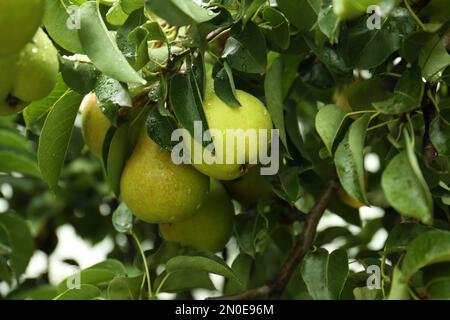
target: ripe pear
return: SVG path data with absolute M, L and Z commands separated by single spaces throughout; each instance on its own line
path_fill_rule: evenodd
M 32 41 L 25 46 L 19 53 L 0 59 L 0 68 L 2 71 L 0 74 L 0 115 L 8 115 L 19 112 L 28 104 L 33 101 L 42 99 L 48 95 L 52 90 L 56 83 L 59 66 L 57 51 L 51 41 L 43 31 L 39 28 Z
M 45 0 L 0 0 L 0 43 L 2 44 L 0 47 L 0 57 L 4 57 L 18 52 L 28 43 L 36 32 L 42 21 L 45 7 Z
M 273 198 L 274 194 L 271 188 L 269 183 L 260 175 L 260 166 L 254 166 L 243 176 L 235 180 L 231 181 L 224 181 L 224 185 L 229 194 L 236 200 L 245 205 L 249 205 L 256 204 L 260 200 L 269 200 Z
M 211 184 L 211 189 L 205 200 L 202 204 L 196 211 L 193 216 L 181 222 L 176 223 L 162 224 L 159 225 L 160 231 L 165 240 L 177 242 L 184 246 L 188 246 L 201 251 L 219 252 L 223 249 L 231 237 L 233 225 L 234 209 L 232 202 L 219 182 L 212 179 Z
M 140 219 L 149 223 L 169 223 L 176 222 L 186 219 L 192 215 L 202 202 L 209 189 L 209 178 L 203 175 L 189 165 L 177 165 L 172 162 L 171 154 L 154 142 L 147 134 L 146 130 L 142 130 L 133 152 L 126 164 L 122 174 L 120 185 L 121 197 L 131 211 Z
M 104 142 L 106 135 L 108 131 L 111 126 L 110 120 L 106 117 L 100 109 L 97 100 L 95 93 L 89 93 L 83 100 L 81 104 L 82 114 L 82 131 L 85 142 L 91 152 L 98 156 L 101 156 Z
M 208 125 L 214 142 L 216 147 L 214 154 L 209 150 L 203 149 L 199 142 L 189 137 L 185 137 L 186 144 L 189 149 L 194 167 L 201 172 L 213 178 L 220 180 L 233 180 L 245 174 L 250 159 L 259 159 L 259 151 L 262 143 L 270 145 L 272 123 L 271 118 L 267 110 L 264 105 L 259 99 L 248 93 L 240 90 L 236 90 L 236 97 L 242 106 L 234 108 L 229 106 L 216 95 L 211 85 L 207 85 L 206 93 L 203 103 L 203 107 Z M 250 135 L 246 136 L 244 148 L 239 148 L 236 139 L 234 139 L 234 158 L 232 163 L 227 163 L 227 130 L 240 130 L 244 133 L 254 130 L 255 136 Z M 223 161 L 221 163 L 209 163 L 202 157 L 199 159 L 195 157 L 195 148 L 202 151 L 200 154 L 207 154 L 211 159 L 215 156 Z M 265 141 L 260 141 L 259 130 L 266 130 L 266 137 Z M 222 149 L 217 142 L 217 136 L 222 137 Z M 238 157 L 245 158 L 245 164 L 238 163 Z M 257 145 L 256 149 L 249 148 L 250 145 Z

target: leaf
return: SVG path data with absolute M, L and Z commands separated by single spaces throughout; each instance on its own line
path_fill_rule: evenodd
M 65 83 L 73 90 L 79 93 L 84 94 L 88 94 L 94 89 L 99 75 L 97 70 L 93 64 L 79 59 L 75 56 L 71 57 L 66 57 L 64 56 L 60 58 L 60 66 L 61 74 L 63 78 Z
M 406 251 L 410 243 L 418 236 L 424 232 L 428 231 L 429 229 L 428 227 L 415 223 L 402 223 L 395 226 L 390 232 L 385 245 L 385 251 L 386 253 Z
M 150 137 L 154 141 L 160 146 L 169 152 L 171 152 L 174 146 L 176 146 L 179 142 L 171 140 L 172 134 L 178 127 L 176 122 L 173 116 L 169 115 L 162 114 L 158 108 L 153 108 L 149 114 L 147 120 L 147 132 Z
M 396 267 L 395 268 L 393 274 L 391 287 L 390 290 L 389 295 L 387 299 L 390 300 L 409 300 L 409 294 L 408 285 L 406 280 L 400 268 Z
M 429 225 L 432 221 L 433 205 L 430 191 L 418 166 L 412 147 L 409 147 L 410 151 L 402 151 L 393 158 L 388 165 L 382 175 L 382 188 L 387 199 L 390 205 L 401 214 L 407 216 L 416 218 Z
M 188 74 L 177 74 L 172 79 L 170 89 L 170 102 L 171 104 L 177 119 L 181 126 L 188 130 L 192 137 L 195 137 L 194 130 L 195 126 L 195 122 L 201 121 L 203 125 L 202 137 L 204 131 L 208 130 L 207 123 L 199 95 L 201 93 L 195 88 L 194 88 L 191 79 L 192 75 Z
M 84 53 L 79 39 L 77 22 L 78 14 L 78 7 L 74 5 L 68 6 L 69 2 L 65 0 L 46 0 L 45 7 L 44 21 L 43 22 L 46 30 L 54 41 L 63 48 L 72 53 Z
M 320 30 L 325 34 L 332 44 L 338 42 L 339 30 L 340 25 L 340 21 L 334 12 L 333 7 L 333 0 L 324 0 L 321 7 L 318 18 L 318 22 Z
M 271 7 L 266 7 L 262 12 L 263 19 L 267 22 L 264 23 L 259 25 L 259 26 L 263 31 L 269 43 L 275 50 L 279 51 L 288 50 L 290 43 L 290 33 L 289 22 L 284 15 L 279 11 Z
M 428 265 L 443 262 L 450 262 L 450 232 L 441 230 L 432 230 L 419 235 L 410 245 L 404 257 L 402 267 L 402 271 L 405 278 L 409 279 L 420 269 Z
M 23 114 L 24 118 L 27 128 L 30 128 L 40 121 L 62 96 L 67 92 L 68 88 L 64 82 L 60 73 L 58 76 L 56 85 L 50 94 L 44 99 L 33 102 L 24 109 Z
M 199 270 L 219 275 L 239 282 L 239 280 L 234 273 L 226 264 L 223 260 L 214 255 L 208 255 L 202 256 L 196 255 L 198 256 L 178 256 L 171 259 L 166 263 L 166 272 L 170 274 L 177 271 L 185 269 L 194 270 Z
M 148 8 L 157 15 L 166 20 L 171 24 L 181 26 L 196 23 L 202 23 L 212 19 L 218 14 L 199 6 L 198 4 L 191 0 L 152 0 L 145 2 Z
M 294 1 L 290 0 L 277 0 L 277 4 L 280 9 L 286 16 L 291 23 L 301 31 L 310 31 L 310 30 L 316 22 L 320 9 L 321 4 L 322 0 L 298 0 Z
M 350 28 L 343 38 L 340 39 L 340 45 L 352 66 L 359 69 L 368 69 L 376 67 L 385 61 L 389 56 L 400 48 L 403 38 L 410 34 L 415 29 L 415 22 L 405 8 L 398 8 L 393 11 L 391 15 L 384 19 L 381 24 L 381 28 L 370 30 L 367 26 L 367 21 L 363 18 L 354 26 Z
M 282 142 L 286 150 L 290 150 L 288 148 L 285 125 L 284 118 L 284 110 L 283 87 L 283 80 L 284 68 L 282 60 L 279 58 L 273 61 L 267 72 L 264 84 L 267 107 L 275 126 L 279 131 L 279 135 Z
M 234 70 L 240 71 L 246 73 L 262 74 L 266 72 L 267 58 L 266 50 L 267 50 L 264 36 L 258 27 L 253 22 L 248 22 L 242 31 L 239 25 L 237 25 L 232 29 L 230 37 L 226 41 L 224 50 L 222 56 Z
M 353 123 L 347 133 L 343 140 L 339 145 L 336 151 L 334 160 L 339 178 L 342 186 L 349 195 L 355 199 L 363 203 L 367 203 L 365 188 L 364 154 L 364 148 L 366 133 L 370 118 L 367 114 Z
M 95 89 L 95 92 L 99 106 L 102 112 L 109 118 L 112 123 L 116 123 L 118 111 L 120 107 L 132 107 L 132 100 L 126 86 L 118 81 L 103 74 L 99 76 Z
M 109 283 L 107 291 L 109 300 L 138 300 L 139 298 L 142 281 L 143 276 L 139 276 L 130 278 L 120 276 L 115 278 Z
M 251 214 L 240 214 L 235 217 L 234 229 L 233 232 L 237 242 L 239 246 L 240 252 L 244 253 L 254 258 L 256 254 L 257 244 L 260 239 L 263 235 L 267 233 L 267 226 L 264 219 L 261 215 L 257 213 Z
M 434 81 L 435 76 L 441 71 L 450 65 L 450 55 L 447 51 L 443 39 L 437 35 L 435 35 L 424 45 L 420 51 L 419 58 L 419 65 L 422 70 L 422 74 L 425 79 L 429 81 Z
M 24 174 L 40 178 L 41 174 L 38 167 L 36 159 L 34 155 L 30 153 L 12 149 L 8 148 L 6 149 L 0 147 L 0 172 L 8 173 L 15 172 Z
M 88 55 L 96 67 L 106 75 L 119 81 L 127 83 L 131 83 L 146 84 L 146 82 L 129 64 L 111 37 L 102 19 L 95 2 L 89 1 L 83 4 L 80 8 L 81 27 L 79 30 L 79 35 L 84 52 Z
M 103 148 L 104 162 L 106 176 L 106 180 L 113 191 L 118 197 L 120 194 L 120 178 L 128 156 L 128 140 L 129 124 L 124 124 L 117 128 L 111 127 L 109 131 L 113 131 L 111 140 L 107 137 L 112 135 L 108 131 Z
M 372 103 L 375 108 L 383 113 L 396 115 L 408 112 L 418 108 L 420 108 L 424 90 L 424 84 L 422 80 L 420 68 L 414 67 L 406 70 L 397 84 L 393 95 L 385 101 L 376 102 Z
M 433 145 L 437 150 L 439 155 L 450 156 L 450 125 L 443 121 L 440 117 L 435 117 L 437 118 L 433 119 L 430 125 L 430 130 L 429 134 Z
M 215 94 L 224 102 L 231 107 L 240 107 L 241 105 L 236 96 L 236 91 L 232 72 L 230 67 L 227 62 L 224 62 L 223 66 L 216 64 L 213 69 L 214 87 Z
M 57 189 L 58 180 L 68 148 L 76 116 L 83 97 L 76 92 L 67 91 L 53 106 L 48 115 L 43 128 L 39 139 L 38 156 L 38 162 L 42 177 L 49 185 L 53 190 Z
M 18 277 L 24 273 L 33 254 L 34 250 L 34 244 L 30 229 L 26 221 L 17 215 L 12 213 L 4 213 L 0 215 L 0 226 L 5 230 L 8 237 L 8 242 L 11 249 L 9 264 L 11 268 L 14 272 L 16 277 Z
M 79 288 L 66 290 L 66 291 L 54 298 L 54 300 L 91 300 L 97 298 L 101 296 L 101 293 L 99 289 L 95 286 L 87 284 L 82 284 Z
M 316 116 L 315 123 L 316 129 L 319 135 L 327 148 L 330 155 L 332 155 L 333 144 L 346 117 L 346 112 L 339 107 L 335 105 L 327 105 L 319 110 Z
M 174 293 L 183 292 L 194 289 L 199 289 L 216 290 L 216 289 L 209 276 L 208 273 L 200 270 L 182 269 L 169 274 L 165 272 L 161 274 L 156 278 L 154 283 L 154 287 L 160 289 L 159 292 L 163 292 Z
M 334 300 L 339 299 L 348 275 L 348 258 L 346 252 L 343 250 L 335 250 L 330 254 L 324 249 L 319 249 L 317 252 L 311 253 L 306 256 L 302 265 L 301 270 L 302 277 L 312 298 L 316 300 Z

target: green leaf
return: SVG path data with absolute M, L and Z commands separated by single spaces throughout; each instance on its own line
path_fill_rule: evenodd
M 430 191 L 424 179 L 415 157 L 413 148 L 409 143 L 407 149 L 401 152 L 394 157 L 388 165 L 382 175 L 382 187 L 387 200 L 393 208 L 403 215 L 416 218 L 427 224 L 432 223 L 433 203 Z
M 404 276 L 400 268 L 396 267 L 395 268 L 393 274 L 392 282 L 388 298 L 388 300 L 408 300 L 410 299 L 409 295 L 409 291 L 407 281 Z
M 439 155 L 450 156 L 450 125 L 442 120 L 441 117 L 437 117 L 430 123 L 430 130 L 429 134 L 433 145 L 437 150 Z
M 290 33 L 289 22 L 284 15 L 279 11 L 271 7 L 266 7 L 262 12 L 263 19 L 266 21 L 258 26 L 262 29 L 269 43 L 274 49 L 278 51 L 282 51 L 288 49 L 290 44 Z
M 159 108 L 153 108 L 149 114 L 147 120 L 147 132 L 150 137 L 154 141 L 160 146 L 169 152 L 171 152 L 174 146 L 178 144 L 179 142 L 171 140 L 172 133 L 178 128 L 176 121 L 172 115 L 161 114 Z
M 107 137 L 105 138 L 103 154 L 107 156 L 104 161 L 107 182 L 113 191 L 117 196 L 120 195 L 120 178 L 128 156 L 128 140 L 129 124 L 124 124 L 117 128 L 113 127 L 109 128 L 113 133 L 108 132 Z M 108 140 L 108 136 L 112 136 L 112 138 Z
M 348 275 L 349 270 L 348 265 L 348 258 L 346 252 L 343 250 L 335 250 L 330 254 L 324 249 L 319 249 L 317 252 L 311 253 L 306 256 L 302 265 L 301 271 L 302 277 L 312 298 L 316 300 L 334 300 L 339 299 Z
M 203 256 L 178 256 L 171 259 L 166 263 L 166 272 L 170 274 L 177 271 L 185 269 L 194 270 L 199 270 L 223 276 L 227 278 L 232 279 L 239 282 L 239 280 L 231 269 L 226 264 L 223 260 L 214 255 L 205 255 Z
M 352 124 L 343 140 L 339 145 L 336 151 L 334 160 L 339 178 L 342 186 L 349 195 L 360 202 L 367 203 L 365 188 L 364 152 L 365 138 L 370 118 L 369 115 L 364 115 Z
M 367 287 L 356 287 L 358 288 L 354 288 L 353 293 L 354 295 L 356 300 L 379 300 L 383 297 L 382 296 L 381 290 L 371 289 Z
M 17 215 L 12 213 L 4 213 L 0 215 L 0 225 L 6 232 L 8 236 L 8 242 L 11 249 L 11 252 L 9 256 L 10 260 L 10 266 L 14 272 L 16 277 L 18 277 L 24 273 L 33 254 L 34 250 L 34 245 L 29 226 L 26 221 Z
M 424 90 L 424 84 L 422 80 L 421 71 L 417 66 L 406 70 L 397 84 L 393 95 L 385 101 L 375 102 L 374 101 L 373 106 L 382 113 L 395 115 L 404 113 L 420 108 Z
M 37 162 L 35 156 L 29 152 L 25 152 L 8 148 L 0 148 L 0 172 L 8 173 L 15 172 L 24 174 L 40 178 L 41 176 Z
M 177 74 L 172 79 L 170 89 L 170 102 L 179 123 L 183 127 L 188 130 L 192 137 L 195 137 L 194 132 L 194 123 L 197 121 L 201 121 L 203 125 L 203 131 L 208 130 L 206 118 L 203 109 L 200 98 L 200 93 L 197 88 L 194 88 L 191 77 L 191 74 Z
M 55 296 L 54 300 L 91 300 L 97 298 L 101 296 L 101 293 L 99 289 L 95 286 L 87 284 L 83 284 L 79 287 L 81 288 L 69 289 L 67 290 L 56 297 Z
M 24 118 L 27 128 L 30 128 L 37 124 L 59 100 L 68 90 L 67 84 L 66 86 L 61 75 L 59 73 L 56 85 L 50 94 L 44 99 L 33 102 L 24 109 L 23 114 Z
M 236 91 L 232 72 L 230 67 L 227 62 L 224 62 L 223 66 L 216 64 L 213 69 L 214 85 L 214 90 L 216 95 L 224 102 L 231 107 L 240 107 L 241 105 L 236 96 Z
M 294 1 L 290 0 L 277 0 L 277 4 L 280 9 L 286 16 L 291 23 L 301 31 L 309 31 L 314 25 L 317 21 L 318 15 L 319 14 L 322 0 L 298 0 Z
M 318 22 L 320 30 L 325 34 L 332 44 L 338 42 L 339 33 L 340 21 L 333 11 L 333 5 L 332 0 L 324 0 L 321 7 L 318 18 Z
M 161 274 L 155 279 L 154 286 L 155 288 L 159 288 L 159 292 L 163 292 L 174 293 L 182 292 L 194 289 L 199 289 L 216 290 L 216 289 L 210 278 L 208 273 L 200 270 L 182 269 L 176 271 L 169 274 L 165 272 Z
M 89 62 L 84 61 L 84 59 L 77 59 L 77 56 L 70 57 L 60 57 L 60 66 L 61 74 L 63 78 L 65 83 L 73 90 L 79 93 L 83 94 L 87 94 L 94 89 L 99 75 L 97 70 L 93 64 Z
M 422 70 L 422 74 L 426 80 L 430 81 L 434 81 L 436 75 L 450 65 L 450 55 L 447 51 L 443 39 L 437 35 L 434 35 L 428 42 L 424 44 L 420 52 L 419 57 L 419 65 Z
M 180 26 L 187 25 L 195 23 L 202 23 L 210 20 L 214 18 L 217 14 L 210 11 L 209 10 L 199 6 L 198 4 L 191 0 L 151 0 L 146 3 L 149 9 L 157 15 L 166 20 L 171 24 Z
M 386 241 L 385 248 L 386 253 L 406 251 L 410 243 L 418 236 L 424 232 L 428 231 L 429 228 L 420 224 L 414 223 L 402 223 L 395 226 L 390 232 L 388 237 Z
M 327 105 L 319 110 L 316 116 L 315 123 L 316 129 L 319 135 L 327 148 L 330 155 L 332 155 L 333 144 L 346 117 L 346 112 L 339 107 L 335 105 Z
M 419 235 L 410 245 L 404 257 L 402 267 L 402 271 L 406 279 L 410 279 L 417 271 L 426 266 L 429 265 L 442 262 L 450 262 L 450 232 L 441 230 L 432 230 Z
M 286 133 L 284 118 L 284 110 L 283 87 L 283 80 L 284 68 L 282 60 L 279 58 L 273 61 L 267 72 L 264 84 L 267 107 L 275 126 L 279 131 L 279 135 L 282 142 L 287 151 L 288 147 Z
M 83 97 L 76 92 L 67 91 L 52 107 L 48 115 L 41 133 L 38 150 L 38 162 L 42 177 L 49 185 L 53 190 L 57 189 L 58 180 L 68 148 L 76 116 Z
M 373 68 L 383 63 L 389 56 L 400 48 L 403 38 L 410 34 L 415 29 L 415 22 L 405 8 L 396 8 L 392 14 L 382 21 L 380 30 L 376 28 L 372 30 L 367 27 L 367 19 L 361 18 L 357 24 L 349 29 L 344 38 L 340 40 L 340 45 L 348 57 L 348 62 L 350 62 L 354 68 L 365 69 Z
M 59 45 L 68 51 L 74 53 L 83 53 L 83 52 L 78 33 L 77 18 L 78 8 L 66 0 L 46 0 L 44 20 L 43 22 L 46 30 L 54 41 Z
M 108 31 L 102 19 L 95 2 L 89 1 L 83 4 L 80 8 L 81 27 L 79 30 L 79 35 L 84 52 L 88 55 L 96 67 L 106 75 L 119 81 L 127 83 L 133 83 L 146 84 L 146 82 L 129 64 L 126 59 L 120 51 Z
M 240 71 L 246 73 L 262 74 L 266 72 L 267 58 L 266 50 L 267 50 L 264 36 L 258 27 L 253 22 L 248 22 L 242 31 L 240 25 L 237 25 L 231 30 L 231 36 L 227 39 L 222 56 L 234 70 Z
M 132 107 L 132 100 L 126 86 L 118 81 L 102 74 L 99 77 L 96 84 L 95 91 L 98 103 L 101 110 L 110 120 L 112 123 L 116 123 L 119 107 Z
M 115 278 L 109 283 L 107 291 L 109 300 L 138 300 L 140 295 L 142 280 L 143 276 L 139 276 L 130 278 L 120 276 Z

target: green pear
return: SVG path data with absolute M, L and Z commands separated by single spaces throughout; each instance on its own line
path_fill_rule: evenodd
M 40 28 L 31 41 L 18 53 L 0 60 L 0 68 L 2 71 L 0 74 L 0 115 L 8 115 L 19 112 L 28 104 L 33 101 L 45 98 L 52 90 L 56 83 L 59 66 L 57 51 L 51 41 Z
M 260 175 L 260 166 L 255 166 L 250 168 L 247 174 L 235 180 L 231 181 L 224 181 L 224 185 L 231 197 L 245 205 L 249 205 L 256 204 L 260 200 L 269 200 L 273 198 L 274 194 L 271 188 L 269 183 Z
M 205 200 L 192 217 L 178 223 L 162 224 L 159 225 L 160 231 L 165 240 L 177 242 L 184 246 L 188 246 L 201 251 L 217 252 L 222 250 L 230 239 L 232 233 L 234 213 L 234 208 L 232 202 L 219 182 L 211 180 L 211 189 Z
M 358 17 L 362 15 L 367 12 L 368 7 L 372 5 L 377 5 L 384 0 L 333 0 L 333 9 L 336 16 L 342 19 L 353 19 Z
M 95 93 L 89 93 L 83 100 L 80 108 L 82 109 L 82 131 L 85 142 L 91 152 L 98 156 L 102 155 L 103 146 L 106 135 L 108 131 L 111 126 L 111 122 L 103 113 L 100 109 L 97 100 Z
M 42 21 L 45 7 L 45 0 L 1 0 L 0 3 L 0 57 L 4 57 L 18 52 L 28 43 L 36 32 Z
M 128 160 L 123 171 L 120 184 L 121 197 L 131 211 L 140 219 L 149 223 L 169 223 L 176 222 L 186 219 L 192 215 L 202 202 L 209 189 L 209 178 L 201 174 L 189 165 L 177 165 L 172 162 L 171 154 L 154 142 L 147 134 L 143 129 L 132 154 Z
M 236 90 L 236 97 L 242 106 L 236 108 L 230 107 L 217 96 L 211 86 L 207 84 L 207 89 L 203 103 L 203 107 L 208 125 L 216 148 L 214 154 L 210 151 L 202 147 L 198 141 L 193 139 L 189 136 L 184 138 L 189 149 L 194 167 L 201 172 L 213 178 L 220 180 L 233 180 L 245 174 L 249 163 L 251 159 L 259 159 L 259 150 L 262 142 L 269 145 L 271 137 L 272 122 L 269 114 L 263 103 L 259 99 L 248 93 L 240 90 Z M 228 158 L 227 151 L 227 130 L 240 130 L 244 132 L 254 131 L 255 135 L 246 135 L 244 148 L 238 148 L 238 144 L 236 139 L 234 139 L 234 159 L 230 156 L 233 161 L 230 163 L 225 160 Z M 195 157 L 196 149 L 201 150 L 201 154 L 205 154 L 210 158 L 216 157 L 222 160 L 222 163 L 214 163 L 206 161 L 203 157 Z M 259 130 L 267 130 L 266 141 L 260 141 Z M 245 164 L 239 163 L 238 158 L 245 158 Z M 217 143 L 217 136 L 222 141 L 222 145 Z M 250 148 L 251 144 L 257 146 L 257 148 Z

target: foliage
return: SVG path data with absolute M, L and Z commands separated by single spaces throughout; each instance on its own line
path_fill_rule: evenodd
M 205 1 L 183 0 L 46 0 L 44 28 L 59 50 L 60 74 L 56 87 L 45 99 L 31 103 L 20 115 L 0 118 L 0 184 L 12 187 L 11 195 L 0 188 L 11 209 L 0 215 L 0 281 L 9 284 L 5 299 L 156 299 L 161 292 L 175 293 L 177 298 L 192 298 L 192 290 L 202 288 L 231 296 L 277 282 L 281 271 L 290 274 L 279 295 L 287 299 L 449 299 L 450 259 L 450 53 L 450 6 L 441 0 L 402 1 L 390 0 L 371 1 L 379 5 L 379 27 L 369 26 L 377 16 L 335 0 L 215 0 Z M 276 197 L 249 204 L 235 202 L 237 211 L 232 243 L 220 254 L 201 252 L 162 240 L 156 226 L 135 220 L 118 195 L 121 171 L 132 149 L 139 126 L 146 122 L 149 136 L 168 152 L 175 146 L 170 139 L 173 128 L 184 127 L 192 133 L 194 121 L 202 121 L 208 129 L 202 107 L 207 72 L 213 74 L 216 93 L 231 108 L 240 108 L 235 89 L 245 90 L 264 102 L 280 135 L 282 167 L 276 176 L 266 177 Z M 34 280 L 22 277 L 35 249 L 50 255 L 57 244 L 56 228 L 70 223 L 85 240 L 96 243 L 108 236 L 116 239 L 119 234 L 128 240 L 124 243 L 116 242 L 108 260 L 81 271 L 79 289 L 68 289 L 66 280 L 57 286 L 49 283 L 47 273 Z M 114 126 L 105 139 L 102 160 L 87 153 L 77 121 L 82 96 L 94 90 L 101 109 Z M 291 270 L 284 265 L 302 244 L 296 243 L 311 224 L 306 213 L 319 219 L 325 209 L 325 215 L 338 215 L 346 226 L 332 226 L 312 234 L 313 245 Z M 384 213 L 379 218 L 361 219 L 356 209 L 335 192 L 324 205 L 320 200 L 330 181 L 335 181 L 344 194 L 362 205 L 381 208 Z M 373 290 L 366 286 L 373 266 L 380 268 L 380 286 Z M 79 7 L 80 29 L 64 28 L 73 10 Z M 383 244 L 375 249 L 370 241 L 382 230 L 389 234 Z M 379 170 L 368 170 L 366 158 L 376 155 L 380 161 Z M 221 275 L 225 280 L 223 287 L 216 287 L 209 274 Z M 142 249 L 141 242 L 152 243 L 149 252 Z

